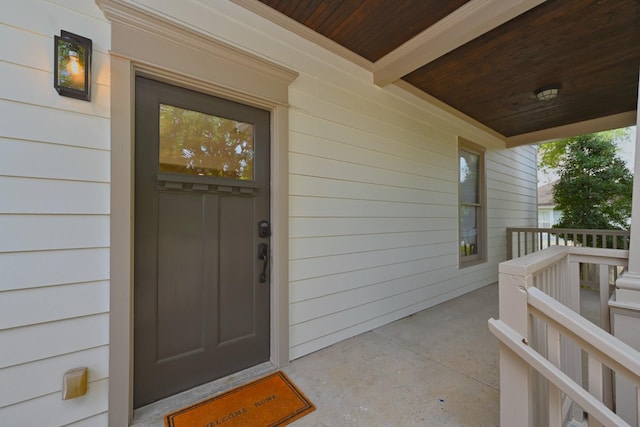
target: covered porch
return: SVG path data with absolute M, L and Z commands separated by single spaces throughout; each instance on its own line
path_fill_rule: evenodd
M 296 426 L 497 426 L 499 422 L 498 340 L 487 329 L 487 319 L 498 316 L 498 285 L 492 284 L 413 315 L 333 345 L 293 361 L 282 369 L 317 407 L 315 411 L 292 424 Z M 163 415 L 274 370 L 273 365 L 265 364 L 137 410 L 133 426 L 142 427 L 163 427 Z
M 515 290 L 513 303 L 497 295 L 498 268 L 507 258 L 505 239 L 508 227 L 532 227 L 536 216 L 536 153 L 532 143 L 636 124 L 640 34 L 638 1 L 468 0 L 385 2 L 284 0 L 178 1 L 128 0 L 31 0 L 14 4 L 0 20 L 2 32 L 15 43 L 0 53 L 0 68 L 11 84 L 0 89 L 2 188 L 0 264 L 2 268 L 0 332 L 0 384 L 9 384 L 0 395 L 0 419 L 3 425 L 70 425 L 129 426 L 134 414 L 135 360 L 137 338 L 148 336 L 135 328 L 135 302 L 158 300 L 135 296 L 136 199 L 135 172 L 136 125 L 137 79 L 142 77 L 269 112 L 269 181 L 270 257 L 249 244 L 243 254 L 252 259 L 256 287 L 267 273 L 269 319 L 269 337 L 258 366 L 201 387 L 202 381 L 176 400 L 136 410 L 134 425 L 162 425 L 162 414 L 277 369 L 283 369 L 319 408 L 297 425 L 524 425 L 529 402 L 548 402 L 548 413 L 558 414 L 557 389 L 543 400 L 522 380 L 530 368 L 519 360 L 507 365 L 521 370 L 511 376 L 499 374 L 498 342 L 486 324 L 493 317 L 517 332 L 515 342 L 527 345 L 527 315 L 546 304 L 527 275 L 506 284 Z M 56 64 L 50 42 L 64 29 L 93 40 L 92 102 L 60 97 L 50 83 Z M 616 303 L 640 314 L 640 227 L 634 222 L 627 273 L 618 283 Z M 460 205 L 460 155 L 472 148 L 482 176 L 475 203 Z M 575 281 L 536 268 L 568 264 L 584 254 L 564 252 L 557 263 L 546 254 L 528 258 L 517 268 L 555 279 L 544 286 L 575 289 Z M 76 367 L 88 367 L 88 393 L 77 399 L 61 399 L 62 375 Z M 461 245 L 461 209 L 475 213 L 482 245 Z M 638 319 L 628 315 L 620 337 L 639 348 Z M 634 351 L 614 352 L 613 361 L 640 372 Z M 207 186 L 185 189 L 228 193 L 229 187 Z M 636 178 L 634 211 L 640 214 L 640 178 Z M 516 324 L 500 310 L 513 304 Z M 175 295 L 183 281 L 175 280 L 165 295 Z M 178 320 L 189 319 L 195 301 Z M 205 368 L 218 367 L 212 357 Z
M 428 310 L 403 320 L 348 339 L 343 343 L 339 343 L 325 349 L 319 350 L 309 355 L 302 355 L 314 349 L 306 348 L 299 350 L 295 344 L 291 346 L 289 354 L 293 360 L 292 364 L 283 368 L 304 389 L 306 384 L 313 385 L 309 389 L 321 390 L 319 400 L 315 398 L 313 391 L 308 392 L 311 399 L 315 401 L 318 406 L 329 408 L 327 413 L 323 413 L 319 410 L 313 415 L 300 421 L 301 425 L 308 422 L 312 425 L 325 424 L 329 425 L 346 423 L 357 425 L 361 423 L 365 425 L 371 424 L 371 420 L 378 420 L 380 425 L 387 423 L 391 425 L 415 423 L 417 425 L 474 425 L 474 421 L 479 421 L 477 425 L 489 425 L 498 423 L 498 418 L 502 418 L 501 425 L 518 425 L 526 422 L 528 417 L 526 409 L 530 406 L 532 401 L 537 404 L 544 401 L 541 395 L 533 393 L 529 394 L 529 384 L 526 378 L 530 369 L 528 365 L 518 362 L 513 363 L 520 371 L 516 374 L 514 368 L 514 376 L 507 378 L 510 387 L 506 393 L 502 386 L 502 406 L 497 403 L 493 406 L 477 401 L 476 393 L 465 394 L 472 388 L 465 386 L 449 386 L 456 381 L 444 379 L 443 372 L 451 373 L 453 377 L 462 375 L 466 379 L 471 379 L 476 382 L 481 381 L 466 370 L 466 365 L 462 363 L 445 364 L 442 358 L 436 361 L 434 354 L 434 347 L 442 350 L 436 354 L 448 360 L 455 355 L 469 355 L 469 362 L 472 367 L 476 363 L 475 359 L 483 361 L 474 347 L 474 343 L 466 342 L 468 348 L 454 348 L 449 351 L 444 343 L 453 338 L 463 341 L 457 331 L 448 330 L 442 335 L 438 335 L 438 321 L 430 322 L 437 330 L 425 330 L 424 335 L 428 341 L 440 337 L 442 342 L 429 341 L 431 345 L 425 345 L 422 341 L 421 329 L 413 338 L 418 341 L 409 343 L 403 341 L 404 333 L 389 331 L 394 325 L 411 321 L 424 313 L 432 312 Z M 611 110 L 606 111 L 590 112 L 578 118 L 558 122 L 553 120 L 542 123 L 538 123 L 535 129 L 514 129 L 508 130 L 481 118 L 477 124 L 483 123 L 480 127 L 501 141 L 506 148 L 567 136 L 627 125 L 638 122 L 635 111 L 631 111 L 637 104 L 636 90 L 630 91 L 628 84 L 624 92 L 633 102 L 622 106 L 612 101 L 606 102 L 602 101 L 584 100 L 578 103 L 582 106 L 589 105 L 595 105 L 615 107 L 615 111 Z M 568 419 L 574 420 L 579 418 L 579 412 L 576 408 L 572 416 L 568 416 L 563 403 L 558 404 L 560 393 L 566 393 L 565 389 L 551 391 L 544 399 L 555 399 L 555 402 L 549 401 L 549 408 L 545 409 L 550 414 L 554 411 L 555 416 L 559 414 L 554 425 L 561 425 Z M 415 71 L 411 74 L 407 74 L 406 81 L 395 83 L 398 87 L 446 109 L 446 105 L 441 104 L 430 97 L 421 96 L 414 87 L 428 92 L 428 88 L 422 85 L 423 82 Z M 562 104 L 564 100 L 560 99 L 551 104 L 537 104 L 547 119 L 560 120 L 561 113 L 546 107 L 553 106 L 561 106 L 563 110 L 576 112 L 580 110 L 575 103 Z M 517 340 L 527 346 L 527 336 L 528 320 L 521 321 L 523 317 L 527 317 L 530 313 L 526 307 L 519 306 L 517 315 L 522 324 L 510 325 L 513 329 L 524 325 Z M 575 289 L 575 282 L 561 275 L 557 275 L 546 282 L 549 287 L 557 286 L 570 288 L 572 293 Z M 298 273 L 311 270 L 307 261 L 308 254 L 303 251 L 306 247 L 301 250 L 293 247 L 293 252 L 300 250 L 302 261 L 296 264 L 291 272 Z M 372 66 L 374 83 L 384 87 L 385 82 L 379 69 L 390 71 L 384 65 L 382 60 L 382 63 L 375 62 Z M 493 408 L 497 411 L 500 405 L 503 412 L 491 421 L 487 419 L 479 420 L 479 408 Z M 495 339 L 487 335 L 485 319 L 477 320 L 474 324 L 483 331 L 481 335 L 476 334 L 472 336 L 487 336 L 483 343 L 493 343 L 493 348 L 497 348 Z M 456 408 L 454 417 L 461 417 L 462 421 L 447 418 L 446 405 L 448 401 L 458 402 L 467 409 Z M 513 120 L 512 111 L 517 102 L 505 102 L 505 98 L 499 98 L 499 102 L 504 105 L 511 105 L 506 114 L 510 123 L 531 123 L 531 120 Z M 452 388 L 461 391 L 464 395 L 449 400 L 445 397 L 437 397 L 443 392 L 434 386 L 443 385 L 443 391 Z M 495 241 L 500 240 L 500 248 L 504 248 L 502 238 L 503 223 L 494 220 L 491 226 L 500 230 L 493 235 Z M 393 379 L 402 378 L 403 374 L 412 379 L 422 379 L 420 386 L 411 387 L 409 380 L 395 381 Z M 416 365 L 413 357 L 420 358 L 419 371 L 408 370 L 409 374 L 399 367 L 405 364 L 412 368 Z M 535 287 L 534 281 L 526 282 L 529 277 L 525 275 L 520 278 L 521 282 L 512 284 L 518 289 L 520 283 Z M 500 212 L 505 209 L 501 203 L 495 203 L 495 218 L 503 219 Z M 630 72 L 633 76 L 632 83 L 635 87 L 637 80 L 637 66 L 633 66 Z M 406 419 L 399 418 L 392 420 L 386 418 L 390 414 L 401 414 L 412 418 Z M 378 368 L 377 361 L 381 362 L 389 371 L 390 378 Z M 513 408 L 509 399 L 515 396 L 522 396 L 527 398 L 520 399 Z M 334 392 L 332 382 L 337 376 L 341 380 L 340 385 Z M 609 356 L 612 360 L 622 363 L 620 352 Z M 545 421 L 532 417 L 532 425 L 546 425 Z M 450 106 L 456 107 L 454 100 L 449 100 L 444 97 L 438 97 Z M 309 278 L 304 275 L 297 276 L 293 273 L 292 282 Z M 304 368 L 305 364 L 312 365 L 314 369 L 324 369 L 316 374 L 312 374 L 315 370 Z M 503 313 L 498 314 L 494 311 L 493 317 L 508 321 Z M 319 359 L 324 356 L 336 358 L 332 362 L 325 362 Z M 598 372 L 599 363 L 608 364 L 608 360 L 599 360 L 593 369 Z M 373 406 L 383 411 L 390 411 L 375 414 L 370 410 Z M 530 100 L 535 90 L 527 90 L 526 98 Z M 495 244 L 492 248 L 494 255 L 499 253 L 501 260 L 502 253 L 494 250 L 499 244 Z M 600 76 L 600 80 L 594 81 L 592 87 L 600 87 L 597 83 L 605 79 Z M 508 305 L 512 302 L 505 298 L 500 297 L 504 305 Z M 581 338 L 587 341 L 595 335 L 587 334 Z M 605 384 L 603 379 L 601 383 L 589 380 L 590 388 L 594 384 Z M 545 263 L 533 260 L 533 266 L 537 267 Z M 540 64 L 551 64 L 549 59 L 541 59 Z M 637 252 L 632 249 L 632 259 L 638 259 Z M 563 90 L 571 88 L 571 84 L 567 83 L 562 86 Z M 575 365 L 575 371 L 580 372 L 583 365 Z M 268 371 L 273 368 L 267 365 L 260 368 Z M 362 402 L 375 402 L 375 405 L 362 405 Z M 340 102 L 352 99 L 348 97 L 340 97 Z M 623 354 L 634 356 L 632 352 L 627 352 L 625 347 Z M 504 193 L 502 184 L 495 189 Z M 533 268 L 528 264 L 524 267 L 527 272 Z M 363 349 L 369 349 L 372 353 L 362 354 Z M 303 313 L 303 309 L 294 310 L 291 313 Z M 363 366 L 367 366 L 366 374 L 361 374 Z M 575 383 L 577 389 L 582 387 L 581 381 Z M 397 394 L 391 395 L 389 390 L 399 390 Z M 512 349 L 504 352 L 510 358 Z M 323 398 L 329 399 L 326 406 L 323 405 Z M 607 69 L 612 70 L 616 67 L 603 65 Z M 586 329 L 592 332 L 596 328 L 591 326 Z M 567 260 L 575 254 L 570 254 L 562 260 Z M 615 347 L 616 341 L 611 341 L 610 347 Z M 575 304 L 579 299 L 571 301 L 568 305 Z M 508 419 L 507 410 L 514 416 Z M 557 11 L 559 17 L 565 15 L 561 11 Z M 397 75 L 390 80 L 396 80 L 402 75 Z M 539 15 L 545 15 L 544 11 L 538 10 Z M 521 90 L 513 91 L 525 96 Z M 308 212 L 303 212 L 303 216 L 311 216 Z M 570 50 L 579 51 L 574 45 Z M 305 238 L 312 238 L 312 235 L 304 235 Z M 534 7 L 533 3 L 528 3 L 528 7 Z M 457 322 L 452 322 L 449 326 L 453 327 Z M 484 110 L 494 110 L 485 106 Z M 468 113 L 475 117 L 480 117 L 479 115 Z M 512 194 L 517 194 L 518 190 L 513 190 Z M 293 334 L 297 339 L 301 334 Z M 227 380 L 226 387 L 232 385 Z M 494 384 L 494 392 L 499 393 Z M 478 68 L 474 67 L 471 72 L 475 72 Z M 295 318 L 291 323 L 297 325 Z M 432 418 L 444 415 L 440 419 Z M 412 87 L 407 86 L 407 82 L 411 83 Z M 340 325 L 340 332 L 345 329 Z M 486 363 L 481 367 L 486 370 Z M 418 406 L 411 404 L 418 401 Z M 432 406 L 436 401 L 439 406 Z M 532 17 L 539 16 L 533 12 Z M 473 372 L 484 372 L 480 369 Z M 489 125 L 489 129 L 485 128 L 484 125 Z M 473 60 L 467 62 L 473 65 Z M 491 73 L 494 78 L 497 73 Z M 562 99 L 572 99 L 568 96 Z M 295 295 L 291 300 L 297 300 Z M 472 306 L 477 310 L 477 304 Z M 353 369 L 349 364 L 354 363 Z M 505 79 L 498 79 L 500 83 Z M 502 129 L 499 133 L 495 129 Z M 556 361 L 557 366 L 562 363 Z M 434 374 L 436 378 L 428 376 Z M 425 68 L 423 72 L 430 71 Z M 403 69 L 402 73 L 409 71 Z M 493 333 L 498 329 L 493 328 Z M 463 110 L 461 106 L 456 108 Z M 488 383 L 482 383 L 490 387 Z M 608 425 L 616 425 L 615 422 Z M 503 381 L 506 376 L 502 375 Z M 464 99 L 469 102 L 468 97 Z M 435 211 L 431 210 L 430 215 Z M 499 62 L 509 62 L 503 60 Z M 496 201 L 500 198 L 496 196 Z
M 299 426 L 324 426 L 335 425 L 472 426 L 515 425 L 528 418 L 530 425 L 576 426 L 581 425 L 633 425 L 638 403 L 637 389 L 640 366 L 640 353 L 609 334 L 615 331 L 614 319 L 628 327 L 619 310 L 629 308 L 615 302 L 617 272 L 628 267 L 628 250 L 552 245 L 548 248 L 520 255 L 500 266 L 500 281 L 294 360 L 282 369 L 318 408 L 293 424 Z M 131 425 L 139 427 L 163 427 L 166 414 L 223 392 L 277 370 L 273 364 L 266 363 L 138 409 Z
M 599 286 L 598 316 L 604 331 L 582 316 L 578 264 L 590 262 L 606 266 L 630 267 L 612 301 L 637 304 L 639 247 L 630 247 L 609 255 L 606 250 L 554 249 L 500 265 L 500 296 L 494 285 L 308 354 L 291 345 L 291 364 L 283 367 L 318 406 L 318 411 L 298 422 L 302 425 L 563 425 L 582 422 L 591 425 L 623 425 L 622 419 L 609 410 L 623 407 L 620 397 L 632 394 L 632 415 L 623 416 L 632 425 L 637 425 L 637 391 L 612 390 L 621 382 L 602 369 L 604 365 L 635 378 L 640 371 L 636 351 L 609 334 L 609 276 Z M 629 2 L 610 10 L 595 2 L 590 5 L 590 15 L 576 3 L 526 1 L 506 6 L 488 6 L 493 2 L 461 2 L 455 12 L 441 10 L 447 25 L 422 22 L 425 30 L 417 36 L 405 34 L 407 40 L 386 48 L 373 41 L 381 26 L 364 27 L 364 36 L 352 37 L 350 24 L 329 29 L 313 24 L 325 20 L 325 27 L 357 14 L 348 8 L 336 9 L 329 20 L 319 8 L 305 16 L 297 2 L 235 0 L 238 5 L 343 56 L 367 69 L 376 85 L 384 89 L 390 83 L 477 126 L 509 148 L 639 123 L 637 108 L 637 53 L 627 51 L 638 37 L 635 27 L 621 18 L 623 9 L 633 16 L 637 9 Z M 489 227 L 493 227 L 495 243 L 485 251 L 500 254 L 495 264 L 503 261 L 503 230 L 517 221 L 502 212 L 522 208 L 522 200 L 502 205 L 501 194 L 519 194 L 521 189 L 506 189 L 503 182 L 497 184 Z M 293 283 L 316 265 L 307 263 L 303 249 L 303 261 L 293 267 Z M 617 324 L 615 334 L 628 343 L 635 322 L 626 322 L 624 329 Z M 577 28 L 599 28 L 591 37 L 575 38 Z M 640 186 L 636 178 L 634 211 L 640 212 Z M 595 40 L 620 40 L 615 49 L 591 41 Z M 410 26 L 388 24 L 386 35 Z M 389 11 L 380 11 L 381 15 L 372 14 L 369 24 L 378 22 Z M 487 330 L 486 321 L 493 317 L 489 323 L 491 332 L 500 338 L 501 347 Z M 319 42 L 315 32 L 331 39 L 331 43 Z M 345 298 L 336 298 L 331 305 L 340 307 Z M 528 167 L 516 163 L 515 170 L 522 173 Z M 451 42 L 452 31 L 463 34 Z M 608 73 L 583 72 L 590 69 L 604 70 Z M 293 340 L 301 335 L 291 327 Z M 300 315 L 306 307 L 290 310 Z M 594 21 L 577 19 L 589 15 Z M 479 63 L 491 64 L 485 70 Z M 549 90 L 550 97 L 539 97 Z

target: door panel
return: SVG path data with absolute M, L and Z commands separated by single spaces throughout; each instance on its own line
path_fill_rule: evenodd
M 249 316 L 238 318 L 237 312 L 254 313 L 256 303 L 253 284 L 253 271 L 235 268 L 234 265 L 239 261 L 244 264 L 251 264 L 257 261 L 257 245 L 253 242 L 253 235 L 247 235 L 244 224 L 251 222 L 254 216 L 249 198 L 225 198 L 221 211 L 220 230 L 220 240 L 222 244 L 220 256 L 220 302 L 218 307 L 219 313 L 219 338 L 221 344 L 230 341 L 251 335 L 254 331 L 253 326 L 255 319 Z
M 138 407 L 170 395 L 268 360 L 269 356 L 269 280 L 260 283 L 263 262 L 258 257 L 258 245 L 269 243 L 269 238 L 258 236 L 258 221 L 269 220 L 269 112 L 148 79 L 137 77 L 136 82 L 136 97 L 134 303 L 134 406 Z
M 158 277 L 157 281 L 158 293 L 157 299 L 158 307 L 157 332 L 158 362 L 190 352 L 203 350 L 205 345 L 203 338 L 203 326 L 207 324 L 205 316 L 207 308 L 204 303 L 208 298 L 201 266 L 201 251 L 208 241 L 214 240 L 216 236 L 203 227 L 203 213 L 209 211 L 203 209 L 202 195 L 167 192 L 158 194 Z

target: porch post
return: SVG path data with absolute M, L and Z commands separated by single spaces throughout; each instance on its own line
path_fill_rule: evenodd
M 636 146 L 634 162 L 634 173 L 631 228 L 630 233 L 630 242 L 628 271 L 624 272 L 616 282 L 616 302 L 632 304 L 635 308 L 640 310 L 640 146 L 640 108 L 637 108 L 636 117 Z M 640 101 L 640 83 L 638 100 Z
M 634 176 L 632 198 L 632 210 L 630 236 L 629 259 L 628 270 L 616 283 L 618 289 L 632 290 L 637 292 L 640 291 L 640 174 L 640 146 L 640 78 L 639 76 L 638 103 L 636 111 L 636 142 L 634 162 Z
M 534 425 L 534 417 L 530 401 L 531 385 L 529 375 L 529 367 L 525 361 L 512 352 L 505 344 L 501 343 L 499 352 L 500 382 L 500 424 L 504 426 L 529 426 Z M 526 342 L 529 338 L 529 320 L 527 306 L 527 295 L 526 290 L 531 286 L 526 277 L 508 272 L 499 271 L 499 318 L 522 337 Z
M 640 334 L 636 331 L 640 330 L 640 146 L 640 83 L 636 121 L 636 144 L 634 164 L 634 173 L 632 211 L 628 270 L 622 274 L 616 282 L 615 294 L 609 302 L 611 318 L 611 330 L 616 337 L 640 351 Z M 636 389 L 627 379 L 616 377 L 616 402 L 617 412 L 629 425 L 638 425 L 638 406 L 636 400 Z

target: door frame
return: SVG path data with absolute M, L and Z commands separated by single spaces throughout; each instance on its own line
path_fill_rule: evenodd
M 271 237 L 270 300 L 270 361 L 276 366 L 284 366 L 289 362 L 288 195 L 288 89 L 298 73 L 223 43 L 205 34 L 183 26 L 136 6 L 125 4 L 118 0 L 97 0 L 98 5 L 111 23 L 110 71 L 111 75 L 111 136 L 110 297 L 109 426 L 129 425 L 133 414 L 133 282 L 134 137 L 135 77 L 139 75 L 267 110 L 270 112 L 271 132 L 270 212 L 273 233 Z

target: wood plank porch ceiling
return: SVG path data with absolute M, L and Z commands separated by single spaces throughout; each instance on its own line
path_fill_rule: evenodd
M 291 29 L 290 21 L 308 31 L 338 47 L 335 51 L 370 69 L 376 84 L 383 85 L 394 82 L 411 85 L 429 97 L 433 97 L 494 131 L 510 146 L 563 136 L 563 132 L 590 131 L 634 124 L 638 90 L 638 72 L 640 68 L 640 0 L 340 0 L 258 0 L 232 0 Z M 560 84 L 560 95 L 552 101 L 538 102 L 534 93 L 539 87 Z M 275 14 L 263 12 L 269 8 L 284 19 L 274 19 Z

